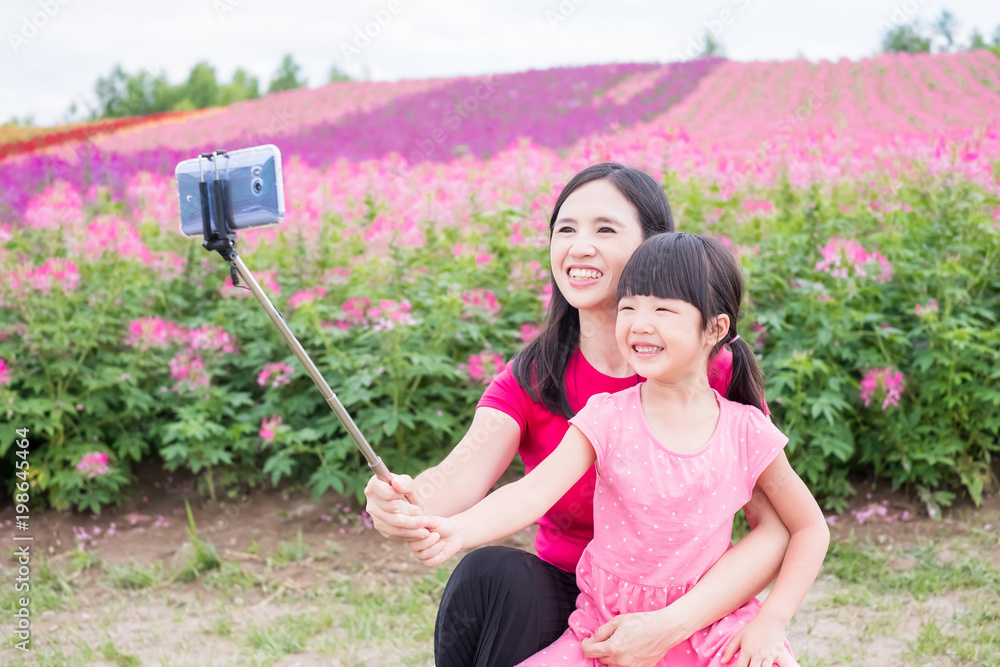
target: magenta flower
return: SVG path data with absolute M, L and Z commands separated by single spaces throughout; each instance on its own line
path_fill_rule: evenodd
M 83 454 L 79 463 L 77 464 L 76 469 L 81 471 L 90 478 L 108 473 L 110 469 L 108 463 L 108 455 L 104 452 L 95 451 Z
M 277 416 L 272 416 L 270 419 L 266 418 L 263 420 L 259 434 L 265 441 L 270 441 L 274 439 L 276 430 L 281 424 L 281 418 Z
M 521 326 L 521 340 L 524 342 L 528 342 L 537 336 L 540 331 L 538 324 L 526 324 Z
M 862 389 L 860 396 L 867 408 L 877 392 L 884 391 L 886 395 L 882 405 L 882 410 L 885 411 L 889 405 L 897 406 L 903 390 L 903 377 L 901 373 L 895 372 L 890 368 L 870 369 L 860 384 Z
M 11 377 L 10 377 L 8 368 L 4 359 L 0 358 L 0 385 L 7 384 L 11 382 Z

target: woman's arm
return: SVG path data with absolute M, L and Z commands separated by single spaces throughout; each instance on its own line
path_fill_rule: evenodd
M 419 560 L 429 567 L 434 567 L 442 563 L 460 550 L 475 547 L 514 533 L 537 520 L 582 477 L 594 463 L 596 455 L 591 443 L 577 427 L 571 426 L 558 447 L 525 477 L 496 491 L 469 509 L 450 518 L 432 517 L 427 527 L 433 532 L 426 540 L 411 542 L 410 546 Z
M 610 664 L 630 664 L 634 658 L 655 657 L 659 660 L 671 648 L 699 630 L 724 617 L 764 590 L 778 574 L 789 540 L 789 534 L 777 512 L 760 486 L 756 486 L 744 510 L 751 526 L 751 532 L 719 559 L 692 589 L 665 609 L 637 614 L 623 614 L 598 630 L 592 639 L 584 639 L 583 646 L 586 657 L 603 659 Z
M 405 475 L 394 476 L 392 486 L 373 476 L 364 490 L 367 498 L 366 510 L 372 517 L 375 528 L 385 537 L 412 540 L 426 538 L 430 532 L 425 529 L 427 515 L 450 516 L 467 509 L 483 498 L 511 463 L 517 451 L 521 437 L 520 427 L 512 417 L 499 410 L 484 407 L 477 409 L 469 430 L 448 456 L 439 464 L 425 471 L 413 479 Z M 413 506 L 406 498 L 407 494 L 418 504 Z

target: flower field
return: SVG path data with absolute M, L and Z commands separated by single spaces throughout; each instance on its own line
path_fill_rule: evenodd
M 413 473 L 440 459 L 463 432 L 484 385 L 538 328 L 547 299 L 547 219 L 562 183 L 588 164 L 609 159 L 645 169 L 663 184 L 682 230 L 716 234 L 741 258 L 753 300 L 740 333 L 756 341 L 768 378 L 767 400 L 789 440 L 790 460 L 829 509 L 841 510 L 860 482 L 878 479 L 916 494 L 931 513 L 962 495 L 977 503 L 997 481 L 1000 423 L 1000 60 L 985 50 L 954 55 L 890 55 L 859 61 L 743 63 L 712 59 L 670 64 L 604 65 L 453 79 L 337 83 L 51 144 L 0 160 L 0 402 L 7 418 L 0 426 L 0 456 L 12 462 L 14 428 L 31 428 L 33 496 L 54 507 L 98 511 L 129 493 L 131 470 L 145 458 L 160 457 L 169 470 L 189 469 L 212 497 L 235 488 L 254 471 L 352 495 L 367 481 L 367 468 L 318 392 L 244 286 L 232 286 L 225 262 L 179 234 L 174 165 L 205 150 L 274 143 L 282 150 L 287 214 L 283 225 L 242 232 L 236 248 L 352 415 L 393 471 Z

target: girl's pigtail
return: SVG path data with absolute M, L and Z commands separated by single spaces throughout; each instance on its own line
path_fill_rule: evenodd
M 763 375 L 753 351 L 743 339 L 734 334 L 728 343 L 733 356 L 732 374 L 726 397 L 730 400 L 755 407 L 763 412 L 767 413 L 764 401 Z

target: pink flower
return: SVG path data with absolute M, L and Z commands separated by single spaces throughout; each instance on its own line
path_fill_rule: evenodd
M 0 357 L 0 385 L 7 384 L 11 382 L 11 378 L 5 361 Z
M 540 331 L 538 324 L 526 324 L 521 326 L 521 340 L 524 342 L 528 342 L 537 336 Z
M 277 416 L 272 416 L 270 419 L 266 418 L 263 420 L 259 434 L 265 441 L 271 441 L 275 436 L 275 432 L 281 424 L 281 418 Z
M 289 301 L 290 307 L 294 309 L 303 304 L 311 302 L 326 295 L 327 291 L 324 287 L 318 286 L 311 290 L 301 290 L 291 297 Z
M 173 387 L 173 391 L 179 391 L 185 387 L 190 390 L 195 390 L 199 387 L 210 385 L 211 378 L 207 371 L 201 355 L 191 350 L 184 350 L 175 355 L 169 362 L 171 377 L 178 381 Z
M 108 463 L 108 455 L 104 452 L 95 451 L 83 454 L 79 463 L 77 464 L 76 469 L 86 474 L 90 478 L 108 473 L 110 469 Z
M 847 239 L 831 238 L 827 245 L 819 249 L 824 259 L 816 263 L 815 270 L 828 272 L 835 277 L 842 278 L 848 277 L 848 268 L 851 268 L 856 275 L 862 278 L 866 278 L 873 272 L 872 278 L 877 282 L 884 283 L 892 279 L 893 271 L 892 266 L 886 258 L 878 252 L 870 253 L 863 248 L 856 239 Z
M 933 312 L 939 312 L 938 302 L 933 298 L 931 298 L 925 307 L 920 304 L 915 304 L 915 316 L 921 316 Z
M 416 320 L 410 315 L 411 307 L 409 300 L 405 299 L 400 302 L 389 300 L 380 300 L 378 307 L 370 308 L 367 312 L 367 316 L 373 323 L 372 329 L 375 331 L 392 330 L 398 325 L 406 326 L 416 324 Z
M 861 383 L 862 390 L 860 396 L 866 407 L 870 405 L 871 400 L 877 391 L 886 391 L 886 396 L 882 404 L 882 410 L 885 411 L 889 405 L 897 406 L 903 390 L 903 377 L 901 373 L 895 372 L 890 368 L 870 369 Z
M 485 351 L 469 358 L 468 363 L 460 366 L 462 369 L 467 371 L 472 379 L 487 385 L 498 375 L 503 371 L 505 366 L 502 358 L 499 354 L 489 351 Z
M 336 326 L 346 329 L 354 325 L 361 325 L 366 322 L 365 315 L 366 310 L 371 304 L 370 298 L 364 296 L 350 297 L 341 307 L 346 319 L 337 323 Z M 346 326 L 341 326 L 341 323 L 346 324 Z
M 462 301 L 467 305 L 466 312 L 469 313 L 477 310 L 484 311 L 491 316 L 497 315 L 500 311 L 501 307 L 494 292 L 488 290 L 476 289 L 465 292 L 462 297 Z
M 281 362 L 276 362 L 267 364 L 257 377 L 258 385 L 265 386 L 278 387 L 290 383 L 294 370 L 293 368 Z M 273 374 L 274 378 L 270 379 Z

